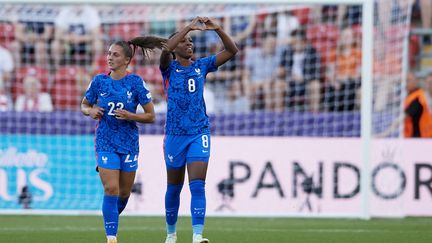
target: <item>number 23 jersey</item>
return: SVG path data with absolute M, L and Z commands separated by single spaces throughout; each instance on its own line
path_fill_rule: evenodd
M 113 80 L 108 74 L 101 74 L 94 77 L 85 94 L 86 99 L 92 104 L 95 104 L 104 109 L 102 118 L 96 128 L 96 138 L 95 140 L 97 152 L 113 152 L 129 154 L 139 151 L 139 137 L 138 128 L 135 121 L 117 119 L 114 112 L 117 109 L 124 109 L 135 114 L 138 104 L 145 105 L 151 101 L 151 94 L 142 78 L 134 74 L 129 74 L 119 80 Z

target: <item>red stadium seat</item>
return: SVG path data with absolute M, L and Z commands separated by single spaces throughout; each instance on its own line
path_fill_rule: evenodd
M 55 109 L 60 110 L 78 110 L 82 94 L 79 93 L 78 88 L 77 79 L 79 74 L 86 73 L 86 71 L 84 68 L 79 66 L 65 66 L 58 69 L 55 75 L 55 79 L 54 84 L 52 95 Z
M 79 96 L 78 92 L 77 87 L 75 84 L 69 83 L 57 83 L 54 85 L 53 94 L 53 98 L 54 106 L 56 110 L 78 110 L 79 108 Z
M 15 27 L 12 23 L 2 22 L 0 24 L 0 44 L 4 45 L 5 47 L 9 47 L 9 45 L 15 38 Z
M 310 26 L 307 30 L 307 38 L 317 50 L 320 54 L 323 64 L 327 62 L 328 56 L 331 51 L 336 48 L 339 35 L 339 30 L 337 26 L 333 24 L 318 24 Z
M 162 81 L 162 76 L 159 69 L 158 65 L 148 65 L 136 70 L 136 74 L 137 74 L 143 79 L 147 82 L 154 83 L 161 83 Z
M 339 30 L 336 24 L 316 24 L 314 25 L 310 25 L 307 30 L 307 38 L 312 42 L 321 40 L 325 39 L 326 40 L 337 40 L 339 35 Z
M 96 56 L 95 62 L 93 67 L 94 73 L 93 73 L 94 75 L 107 72 L 109 69 L 107 63 L 107 56 L 105 55 L 101 55 L 97 57 Z
M 351 27 L 353 31 L 355 36 L 359 39 L 361 39 L 362 35 L 362 26 L 359 24 L 355 24 L 357 25 L 354 25 Z
M 385 32 L 385 36 L 388 42 L 394 42 L 392 41 L 398 42 L 403 39 L 405 34 L 409 28 L 407 25 L 401 24 L 399 25 L 393 25 L 386 29 Z
M 112 39 L 119 39 L 124 40 L 126 41 L 131 39 L 140 35 L 141 29 L 139 24 L 135 23 L 123 23 L 119 24 L 116 24 L 112 26 L 109 32 L 109 37 Z
M 18 95 L 23 93 L 24 92 L 23 87 L 23 81 L 25 77 L 29 76 L 33 76 L 39 79 L 42 85 L 42 92 L 49 92 L 51 87 L 50 86 L 50 82 L 49 71 L 46 69 L 41 67 L 35 66 L 23 66 L 19 68 L 16 71 L 15 81 L 12 86 L 12 94 L 15 99 Z
M 409 62 L 410 68 L 415 68 L 417 64 L 417 62 L 416 58 L 420 51 L 420 37 L 417 35 L 410 35 L 409 44 Z
M 299 21 L 301 25 L 307 25 L 309 21 L 309 18 L 310 8 L 298 8 L 300 9 L 296 9 L 292 10 L 292 15 L 298 18 Z
M 81 72 L 86 72 L 85 68 L 80 66 L 72 65 L 68 66 L 64 66 L 59 68 L 55 74 L 55 82 L 70 82 L 71 80 L 75 81 L 75 76 L 77 75 Z

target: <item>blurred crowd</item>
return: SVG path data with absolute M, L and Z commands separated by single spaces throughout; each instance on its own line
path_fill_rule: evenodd
M 355 111 L 360 109 L 361 66 L 361 7 L 336 5 L 289 7 L 263 13 L 255 11 L 243 11 L 236 5 L 225 5 L 224 12 L 237 14 L 222 14 L 214 17 L 234 39 L 241 51 L 234 59 L 220 67 L 220 71 L 207 77 L 205 96 L 208 113 L 242 113 L 260 110 L 279 112 L 283 111 L 338 112 Z M 36 5 L 14 8 L 14 17 L 0 21 L 0 111 L 35 111 L 78 110 L 81 99 L 93 75 L 107 71 L 105 49 L 112 42 L 119 39 L 128 40 L 134 37 L 151 34 L 167 38 L 172 33 L 191 19 L 178 20 L 154 19 L 149 21 L 138 18 L 120 18 L 104 6 L 76 5 L 44 6 Z M 395 1 L 389 6 L 376 2 L 375 35 L 374 66 L 374 84 L 383 79 L 377 87 L 379 94 L 374 99 L 374 109 L 383 110 L 391 104 L 393 95 L 401 91 L 394 88 L 396 83 L 401 83 L 404 36 L 406 28 L 411 28 L 407 19 L 410 0 Z M 138 51 L 129 71 L 137 73 L 150 85 L 157 112 L 164 112 L 166 108 L 158 62 L 160 52 L 154 51 L 146 61 Z M 216 34 L 209 31 L 193 35 L 196 56 L 218 53 L 222 45 Z M 413 16 L 418 16 L 421 27 L 431 28 L 431 12 L 424 11 L 423 5 L 430 6 L 431 1 L 419 0 L 413 6 Z M 418 52 L 418 42 L 429 43 L 431 38 L 410 38 L 410 66 L 415 68 L 417 64 L 415 56 Z M 134 6 L 124 6 L 126 10 Z

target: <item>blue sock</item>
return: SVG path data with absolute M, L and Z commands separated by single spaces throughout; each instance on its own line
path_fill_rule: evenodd
M 192 198 L 191 199 L 191 209 L 192 221 L 193 233 L 196 234 L 202 234 L 204 226 L 204 222 L 206 209 L 205 184 L 205 180 L 194 180 L 189 183 Z
M 118 212 L 119 216 L 125 208 L 127 204 L 129 197 L 123 198 L 119 197 L 117 204 Z
M 119 218 L 119 215 L 117 206 L 117 202 L 119 197 L 117 196 L 104 195 L 102 209 L 103 216 L 104 220 L 106 235 L 109 236 L 116 236 L 117 234 Z
M 166 214 L 165 212 L 166 217 L 167 233 L 171 234 L 176 232 L 176 223 L 177 221 L 180 202 L 180 195 L 183 185 L 184 184 L 168 184 L 165 196 L 165 204 Z
M 197 225 L 192 225 L 193 234 L 200 234 L 202 235 L 203 230 L 204 226 L 203 224 L 195 224 Z

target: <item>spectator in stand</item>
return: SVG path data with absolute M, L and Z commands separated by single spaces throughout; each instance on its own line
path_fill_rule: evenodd
M 236 55 L 226 63 L 219 67 L 218 72 L 209 73 L 207 76 L 206 89 L 214 92 L 215 99 L 219 101 L 226 101 L 229 97 L 230 90 L 233 82 L 242 82 L 242 59 L 241 55 Z M 232 36 L 233 41 L 235 42 L 240 50 L 244 49 L 248 41 L 251 42 L 251 35 L 256 23 L 255 24 L 256 16 L 254 15 L 244 15 L 238 16 L 226 15 L 224 18 L 223 25 L 228 35 Z M 223 50 L 224 46 L 219 41 L 211 43 L 208 49 L 213 54 L 215 54 Z M 214 102 L 215 113 L 226 112 L 227 106 L 224 102 Z M 239 11 L 236 7 L 231 6 L 228 11 Z M 241 84 L 242 88 L 245 85 Z
M 428 0 L 420 0 L 421 11 L 422 21 L 422 27 L 427 29 L 431 29 L 432 27 L 432 1 Z
M 81 98 L 85 93 L 90 83 L 91 77 L 91 76 L 87 71 L 86 73 L 86 69 L 79 69 L 76 74 L 75 76 L 75 80 L 77 87 L 78 92 Z
M 216 102 L 215 93 L 210 87 L 209 89 L 207 84 L 204 85 L 205 88 L 203 92 L 203 96 L 206 106 L 206 113 L 209 114 L 214 114 L 216 111 Z
M 419 12 L 420 10 L 421 22 L 421 27 L 424 29 L 432 29 L 432 1 L 430 0 L 416 0 L 414 6 L 413 4 L 414 9 L 418 9 Z M 424 43 L 427 44 L 432 44 L 432 40 L 430 35 L 425 35 L 423 39 Z
M 314 112 L 319 111 L 320 93 L 320 58 L 318 53 L 314 47 L 309 42 L 306 37 L 306 32 L 302 29 L 292 31 L 291 36 L 291 44 L 284 51 L 282 55 L 282 60 L 279 65 L 278 76 L 282 78 L 279 79 L 277 87 L 280 87 L 280 91 L 287 91 L 287 99 L 279 98 L 277 107 L 284 107 L 286 104 L 290 109 L 299 110 L 306 110 Z
M 402 121 L 404 126 L 403 132 L 404 138 L 428 138 L 432 137 L 432 119 L 430 109 L 431 109 L 428 103 L 427 92 L 420 87 L 419 82 L 414 72 L 411 72 L 408 74 L 406 87 L 407 95 L 404 102 L 404 111 L 399 118 L 395 119 L 393 123 L 384 131 L 377 136 L 380 137 L 386 137 L 395 133 L 398 129 Z
M 13 107 L 12 100 L 8 92 L 6 92 L 5 86 L 3 80 L 0 80 L 0 112 L 8 111 L 13 110 Z
M 315 21 L 320 22 L 332 23 L 336 24 L 340 27 L 345 26 L 349 26 L 361 24 L 362 5 L 324 5 L 319 8 L 314 8 L 314 13 L 313 13 Z
M 225 98 L 225 102 L 222 102 L 224 108 L 221 112 L 228 113 L 237 113 L 235 114 L 249 112 L 250 107 L 249 100 L 245 94 L 244 88 L 242 82 L 240 81 L 233 81 L 231 83 L 227 93 L 227 97 Z
M 214 99 L 220 101 L 227 100 L 227 93 L 229 93 L 229 88 L 233 82 L 241 82 L 242 77 L 241 76 L 241 59 L 239 55 L 236 55 L 223 65 L 219 67 L 218 72 L 208 73 L 206 80 L 206 88 L 204 92 L 207 108 L 207 112 L 212 113 L 216 113 L 225 112 L 226 106 L 225 102 L 215 102 L 207 103 L 206 95 L 211 92 Z M 211 45 L 209 49 L 212 54 L 216 54 L 224 49 L 223 45 L 219 41 L 217 44 Z
M 297 17 L 293 16 L 290 11 L 280 11 L 278 12 L 272 13 L 266 16 L 264 22 L 264 29 L 274 31 L 277 35 L 277 45 L 281 46 L 285 46 L 290 44 L 291 40 L 291 35 L 292 31 L 300 28 L 300 23 Z
M 277 68 L 281 60 L 282 49 L 276 46 L 277 41 L 275 33 L 266 32 L 261 46 L 246 49 L 245 54 L 245 68 L 243 69 L 244 73 L 242 77 L 243 81 L 247 88 L 247 93 L 249 97 L 251 104 L 253 110 L 261 109 L 265 108 L 267 110 L 280 110 L 280 105 L 283 95 L 280 87 L 276 87 L 279 83 L 275 82 L 277 75 Z
M 62 7 L 55 21 L 55 34 L 51 49 L 55 65 L 56 66 L 60 65 L 63 55 L 85 55 L 92 54 L 93 57 L 99 57 L 102 51 L 103 45 L 101 37 L 101 21 L 98 13 L 96 9 L 89 5 L 75 5 L 71 6 L 66 6 Z M 85 60 L 92 64 L 94 60 Z
M 13 110 L 13 106 L 12 101 L 10 94 L 11 78 L 11 74 L 14 69 L 14 63 L 12 55 L 10 51 L 0 45 L 0 111 L 6 111 Z
M 51 97 L 48 93 L 41 92 L 42 88 L 41 82 L 37 78 L 33 76 L 27 76 L 23 82 L 24 89 L 24 93 L 18 96 L 15 105 L 15 110 L 19 112 L 24 111 L 30 111 L 49 112 L 53 110 L 53 106 L 52 102 Z
M 427 103 L 429 106 L 431 116 L 432 114 L 432 71 L 430 71 L 426 76 L 424 80 L 424 84 L 427 98 Z
M 165 96 L 163 92 L 163 87 L 162 82 L 158 82 L 160 83 L 150 83 L 150 89 L 152 94 L 152 98 L 154 103 L 155 112 L 158 113 L 166 113 L 167 111 L 167 104 Z
M 19 66 L 20 63 L 28 64 L 29 63 L 33 64 L 36 63 L 42 66 L 48 66 L 48 47 L 53 37 L 53 27 L 51 23 L 31 21 L 21 21 L 16 24 L 15 29 L 15 39 L 12 43 L 13 52 L 15 57 L 16 62 Z
M 147 85 L 152 97 L 152 101 L 154 105 L 154 109 L 155 113 L 166 113 L 167 109 L 167 107 L 166 98 L 164 94 L 162 81 L 156 81 L 151 79 L 151 76 L 139 75 L 146 78 L 146 85 Z M 142 106 L 138 106 L 136 112 L 139 113 L 144 113 Z
M 224 17 L 224 29 L 226 29 L 228 34 L 232 37 L 234 42 L 238 45 L 240 49 L 243 49 L 248 43 L 253 41 L 251 39 L 253 31 L 256 26 L 256 16 L 252 14 L 249 15 L 228 15 Z M 237 12 L 241 12 L 242 10 L 235 7 L 231 6 L 231 11 Z
M 400 95 L 398 94 L 400 91 L 401 76 L 403 63 L 402 58 L 403 46 L 396 43 L 391 43 L 390 45 L 380 46 L 374 50 L 373 80 L 374 97 L 374 101 L 373 105 L 374 111 L 383 111 L 393 104 L 400 102 Z
M 406 88 L 407 90 L 407 96 L 404 103 L 405 114 L 404 123 L 404 137 L 432 137 L 432 119 L 430 111 L 430 104 L 428 104 L 426 92 L 420 88 L 418 80 L 413 72 L 408 75 Z
M 324 103 L 325 105 L 324 110 L 331 111 L 351 111 L 358 107 L 359 101 L 360 80 L 361 68 L 361 60 L 362 56 L 361 51 L 355 40 L 352 28 L 348 27 L 342 30 L 336 49 L 331 51 L 328 61 L 326 73 L 326 81 L 327 81 L 324 93 Z

